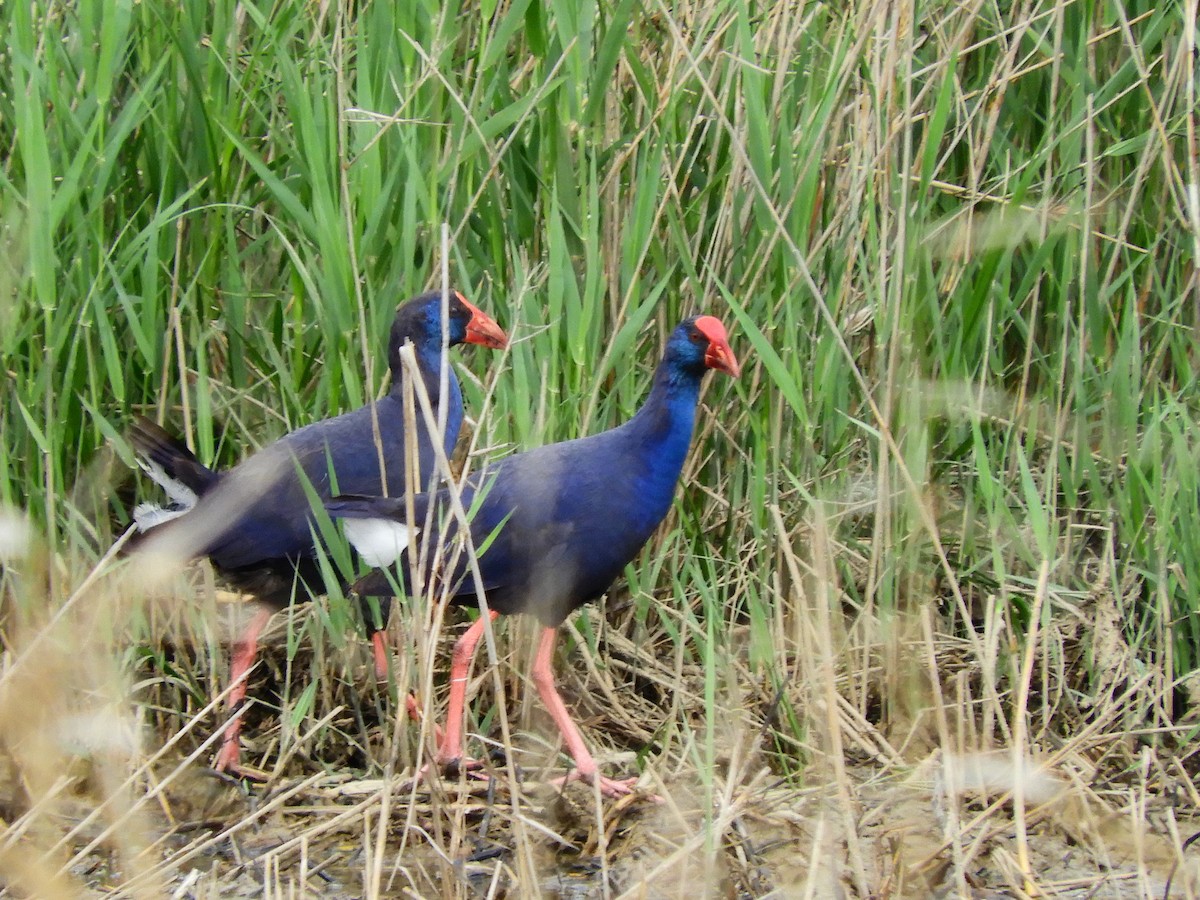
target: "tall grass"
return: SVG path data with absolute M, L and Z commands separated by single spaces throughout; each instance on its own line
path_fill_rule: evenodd
M 135 412 L 164 419 L 205 459 L 225 467 L 291 428 L 353 407 L 379 392 L 386 369 L 381 347 L 395 304 L 439 279 L 441 223 L 450 225 L 452 280 L 517 338 L 503 368 L 467 352 L 459 368 L 478 446 L 496 452 L 591 433 L 626 419 L 645 395 L 663 338 L 682 316 L 701 310 L 724 319 L 746 371 L 738 384 L 711 383 L 676 509 L 599 620 L 585 619 L 580 639 L 597 646 L 623 636 L 652 647 L 680 674 L 703 667 L 704 728 L 690 734 L 682 714 L 653 732 L 661 759 L 688 761 L 713 796 L 721 711 L 736 698 L 771 723 L 771 767 L 801 783 L 826 728 L 809 708 L 822 659 L 855 713 L 887 732 L 927 703 L 926 659 L 909 651 L 923 630 L 959 641 L 985 671 L 984 743 L 1008 740 L 1009 691 L 1019 691 L 1025 635 L 1056 666 L 1045 628 L 1054 616 L 1075 616 L 1087 637 L 1099 595 L 1110 596 L 1122 661 L 1094 651 L 1071 658 L 1065 683 L 1076 693 L 1114 696 L 1147 671 L 1149 701 L 1123 727 L 1159 734 L 1187 712 L 1179 682 L 1200 663 L 1200 507 L 1194 331 L 1200 302 L 1193 3 L 882 4 L 616 3 L 150 3 L 4 4 L 0 98 L 0 393 L 0 501 L 29 512 L 48 554 L 37 578 L 15 564 L 1 574 L 9 607 L 58 609 L 126 525 L 131 502 L 148 488 L 132 476 L 122 430 Z M 132 609 L 112 644 L 177 691 L 177 726 L 204 704 L 222 672 L 210 601 L 199 615 Z M 167 616 L 183 619 L 206 651 L 178 671 L 152 638 Z M 347 698 L 312 679 L 286 699 L 298 731 Z M 317 628 L 315 673 L 328 668 L 351 618 L 338 600 L 329 628 Z M 829 614 L 828 646 L 811 646 L 804 630 L 814 603 Z M 997 622 L 1013 628 L 999 660 Z

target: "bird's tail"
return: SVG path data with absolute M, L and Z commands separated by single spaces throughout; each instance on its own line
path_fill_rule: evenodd
M 402 593 L 405 585 L 405 575 L 402 569 L 389 576 L 387 570 L 400 560 L 409 543 L 409 530 L 405 523 L 404 498 L 373 497 L 358 495 L 338 495 L 325 502 L 325 507 L 331 517 L 342 519 L 345 536 L 361 559 L 372 567 L 370 571 L 351 586 L 351 592 L 357 596 L 366 628 L 374 646 L 376 676 L 382 679 L 387 676 L 386 627 L 396 583 L 391 579 L 397 576 Z
M 370 497 L 355 495 L 339 495 L 326 502 L 326 509 L 331 517 L 344 519 L 343 529 L 347 539 L 362 559 L 373 568 L 385 568 L 394 564 L 409 545 L 410 532 L 406 522 L 404 497 Z
M 172 503 L 166 506 L 147 503 L 139 504 L 133 511 L 134 521 L 142 532 L 183 515 L 194 506 L 198 498 L 216 485 L 220 478 L 219 473 L 203 465 L 189 449 L 155 423 L 143 417 L 137 417 L 130 428 L 129 439 L 138 457 L 138 464 L 166 493 Z

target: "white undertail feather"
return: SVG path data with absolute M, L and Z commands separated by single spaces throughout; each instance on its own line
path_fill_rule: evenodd
M 138 463 L 151 479 L 163 489 L 172 502 L 187 509 L 194 507 L 198 499 L 196 493 L 183 483 L 169 476 L 161 466 L 150 460 L 139 457 Z
M 133 511 L 133 519 L 139 531 L 144 532 L 171 520 L 179 517 L 189 512 L 191 508 L 169 509 L 148 502 L 137 505 Z
M 138 464 L 156 484 L 162 488 L 174 504 L 174 508 L 167 508 L 148 502 L 137 505 L 133 511 L 133 519 L 139 531 L 145 532 L 166 522 L 179 517 L 190 511 L 195 505 L 198 499 L 196 493 L 180 481 L 169 476 L 160 465 L 143 457 L 138 457 Z
M 391 566 L 409 545 L 409 529 L 405 524 L 384 518 L 344 518 L 343 523 L 345 535 L 365 563 L 374 568 L 385 568 Z

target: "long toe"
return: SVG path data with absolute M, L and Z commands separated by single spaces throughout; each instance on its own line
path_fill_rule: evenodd
M 454 759 L 439 761 L 438 765 L 443 775 L 449 778 L 455 778 L 464 772 L 474 778 L 488 778 L 487 774 L 482 771 L 488 764 L 484 761 L 469 757 L 461 757 Z
M 214 762 L 213 769 L 217 772 L 230 778 L 260 782 L 268 780 L 268 774 L 261 770 L 242 764 L 240 760 L 240 747 L 238 741 L 224 742 Z
M 238 774 L 240 767 L 240 743 L 235 735 L 231 740 L 228 736 L 223 739 L 221 747 L 214 761 L 213 767 L 216 771 L 234 775 Z
M 586 776 L 582 774 L 577 769 L 571 771 L 568 775 L 550 780 L 550 784 L 560 789 L 570 782 L 577 781 L 598 785 L 601 794 L 607 798 L 614 799 L 638 793 L 637 784 L 640 778 L 634 777 L 622 779 L 613 779 L 597 774 Z M 645 799 L 654 803 L 662 803 L 664 799 L 656 795 L 648 794 Z
M 435 772 L 440 772 L 442 778 L 449 779 L 457 779 L 459 775 L 465 772 L 469 780 L 476 782 L 487 782 L 491 780 L 491 775 L 484 771 L 484 763 L 469 757 L 463 757 L 449 762 L 438 762 L 426 764 L 419 769 L 415 779 L 417 783 L 428 782 L 433 778 Z

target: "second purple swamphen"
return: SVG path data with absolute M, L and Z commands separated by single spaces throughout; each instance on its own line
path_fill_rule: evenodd
M 469 531 L 475 547 L 487 546 L 478 559 L 489 615 L 527 613 L 536 616 L 543 626 L 532 672 L 534 684 L 563 737 L 576 768 L 566 778 L 597 784 L 606 797 L 631 793 L 635 779 L 614 780 L 601 775 L 554 683 L 552 660 L 558 626 L 578 607 L 601 596 L 643 546 L 667 514 L 689 449 L 703 374 L 710 368 L 738 377 L 740 370 L 721 321 L 708 315 L 686 319 L 670 336 L 646 403 L 627 423 L 599 434 L 521 452 L 492 463 L 466 481 L 461 503 L 473 511 Z M 341 496 L 326 504 L 331 515 L 345 519 L 344 532 L 366 562 L 379 567 L 397 566 L 398 583 L 407 590 L 412 583 L 404 498 Z M 467 671 L 488 619 L 482 616 L 456 642 L 451 667 L 447 722 L 436 757 L 440 765 L 461 761 Z M 451 604 L 477 605 L 476 585 L 463 554 L 445 571 L 435 560 L 422 572 L 424 585 L 436 576 L 448 590 Z M 417 496 L 413 524 L 420 530 L 434 501 L 433 521 L 442 523 L 443 535 L 424 535 L 429 547 L 453 539 L 458 531 L 446 512 L 446 492 Z M 353 589 L 361 595 L 390 594 L 392 579 L 377 569 L 360 580 Z
M 447 395 L 440 392 L 443 336 L 441 291 L 423 294 L 399 306 L 389 336 L 388 360 L 393 380 L 388 395 L 356 410 L 297 429 L 224 473 L 207 468 L 186 448 L 148 420 L 135 422 L 130 437 L 145 469 L 175 503 L 166 509 L 143 503 L 133 513 L 140 532 L 133 537 L 134 552 L 156 550 L 187 558 L 209 557 L 224 580 L 252 594 L 264 604 L 239 641 L 232 660 L 229 707 L 235 711 L 245 698 L 244 675 L 256 658 L 258 636 L 274 611 L 324 593 L 309 492 L 321 503 L 338 491 L 403 496 L 409 468 L 415 468 L 418 490 L 427 490 L 436 476 L 436 444 L 449 456 L 455 445 L 464 414 L 460 387 L 452 369 L 447 372 Z M 508 338 L 495 321 L 453 290 L 446 298 L 448 345 L 472 343 L 491 348 L 504 348 Z M 410 342 L 435 415 L 445 413 L 445 431 L 439 437 L 426 428 L 419 407 L 415 411 L 416 434 L 406 434 L 407 369 L 402 365 L 401 348 Z M 219 770 L 239 770 L 240 718 L 228 724 L 215 766 Z M 387 660 L 382 623 L 370 622 L 377 674 L 386 677 Z

